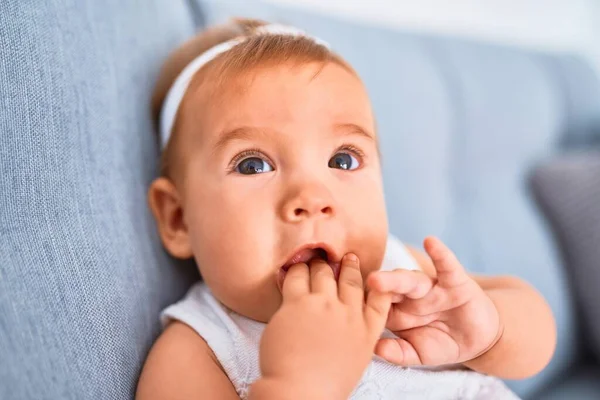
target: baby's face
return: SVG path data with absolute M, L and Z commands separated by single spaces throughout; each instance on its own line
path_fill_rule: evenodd
M 184 222 L 187 226 L 189 242 L 203 278 L 217 298 L 232 310 L 265 323 L 280 306 L 282 297 L 278 285 L 283 267 L 294 261 L 302 261 L 317 256 L 325 257 L 337 273 L 342 255 L 351 251 L 359 257 L 364 277 L 380 267 L 385 249 L 387 225 L 374 120 L 366 90 L 358 78 L 337 64 L 329 63 L 319 71 L 321 65 L 314 64 L 264 67 L 214 90 L 204 84 L 188 96 L 182 111 L 180 156 L 184 158 L 180 191 Z

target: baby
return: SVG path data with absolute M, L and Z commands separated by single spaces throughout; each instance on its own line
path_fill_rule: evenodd
M 199 34 L 174 52 L 162 69 L 153 100 L 154 113 L 160 116 L 161 176 L 152 183 L 147 196 L 165 248 L 174 258 L 195 259 L 203 279 L 192 287 L 185 298 L 162 312 L 164 331 L 149 354 L 138 384 L 137 399 L 372 399 L 515 399 L 515 395 L 497 378 L 520 379 L 536 374 L 546 366 L 554 352 L 556 331 L 552 314 L 543 297 L 519 278 L 470 276 L 443 242 L 431 236 L 424 241 L 424 252 L 406 246 L 388 234 L 375 120 L 365 88 L 356 72 L 324 42 L 290 27 L 249 20 L 235 20 Z

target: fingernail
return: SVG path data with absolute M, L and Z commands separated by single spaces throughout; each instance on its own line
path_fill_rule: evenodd
M 358 257 L 356 255 L 352 253 L 349 253 L 344 256 L 345 260 L 345 261 L 352 262 L 356 262 L 358 261 Z

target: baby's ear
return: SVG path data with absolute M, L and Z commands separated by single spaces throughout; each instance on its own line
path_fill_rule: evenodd
M 157 225 L 162 242 L 167 251 L 174 257 L 182 259 L 187 259 L 192 257 L 193 255 L 189 239 L 189 233 L 183 217 L 183 210 L 177 190 L 171 181 L 164 177 L 160 177 L 153 181 L 148 192 L 148 199 L 149 205 L 157 223 Z

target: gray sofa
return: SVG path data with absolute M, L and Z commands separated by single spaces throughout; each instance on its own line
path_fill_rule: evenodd
M 440 235 L 455 251 L 472 272 L 519 275 L 534 284 L 548 299 L 558 322 L 558 349 L 549 367 L 536 377 L 508 384 L 526 399 L 600 399 L 600 369 L 589 345 L 588 326 L 569 262 L 564 262 L 552 219 L 546 219 L 529 188 L 532 169 L 566 152 L 590 148 L 600 138 L 600 82 L 586 62 L 567 54 L 545 54 L 445 37 L 420 35 L 351 23 L 255 1 L 150 0 L 50 1 L 3 0 L 0 4 L 0 399 L 131 399 L 142 363 L 159 330 L 158 311 L 180 297 L 198 276 L 192 263 L 176 263 L 162 250 L 145 201 L 146 188 L 157 171 L 157 142 L 148 107 L 150 94 L 162 61 L 172 49 L 204 25 L 235 15 L 250 16 L 296 25 L 326 40 L 353 64 L 364 79 L 372 97 L 381 136 L 386 194 L 392 232 L 417 246 L 426 234 Z

